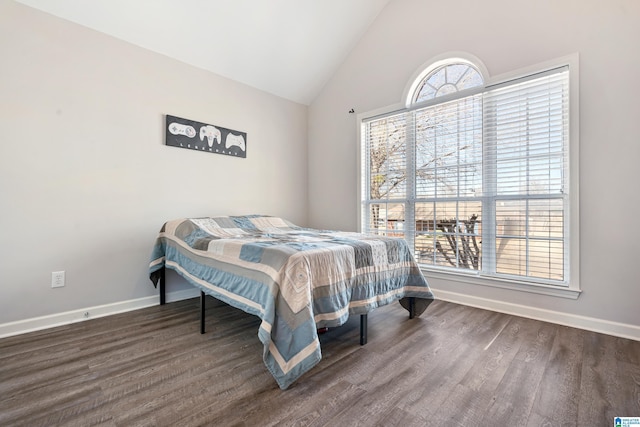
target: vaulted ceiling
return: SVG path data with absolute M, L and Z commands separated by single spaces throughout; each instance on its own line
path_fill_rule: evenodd
M 309 105 L 358 41 L 378 14 L 392 0 L 90 0 L 16 0 L 24 4 L 195 66 L 273 94 L 302 104 Z

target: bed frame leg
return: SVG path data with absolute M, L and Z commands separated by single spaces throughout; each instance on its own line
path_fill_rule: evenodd
M 165 273 L 166 271 L 165 267 L 162 267 L 160 271 L 159 287 L 159 291 L 160 305 L 165 305 L 166 301 L 166 277 Z
M 365 345 L 367 342 L 367 314 L 361 314 L 360 319 L 360 345 Z
M 200 333 L 203 334 L 205 333 L 205 300 L 206 296 L 204 292 L 200 290 Z
M 412 319 L 415 317 L 415 297 L 409 297 L 409 318 Z

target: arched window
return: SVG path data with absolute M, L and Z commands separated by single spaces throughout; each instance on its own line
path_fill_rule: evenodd
M 450 271 L 475 277 L 575 288 L 570 281 L 569 205 L 571 201 L 569 179 L 569 63 L 565 61 L 487 85 L 487 72 L 482 64 L 456 57 L 433 61 L 413 78 L 405 94 L 406 108 L 381 114 L 379 110 L 361 121 L 361 232 L 404 237 L 413 249 L 417 261 L 426 269 L 443 272 Z
M 468 63 L 463 63 L 453 60 L 452 63 L 440 66 L 431 72 L 418 84 L 417 89 L 412 99 L 413 103 L 418 103 L 427 100 L 472 88 L 478 87 L 484 85 L 483 77 L 476 67 Z

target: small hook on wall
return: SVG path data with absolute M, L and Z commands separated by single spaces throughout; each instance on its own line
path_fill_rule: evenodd
M 353 108 L 352 108 L 347 112 L 351 114 L 356 112 L 355 111 Z

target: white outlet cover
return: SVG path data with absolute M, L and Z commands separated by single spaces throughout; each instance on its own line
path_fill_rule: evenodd
M 63 271 L 59 271 L 55 272 L 52 272 L 51 285 L 52 288 L 64 287 L 65 285 L 65 272 Z

